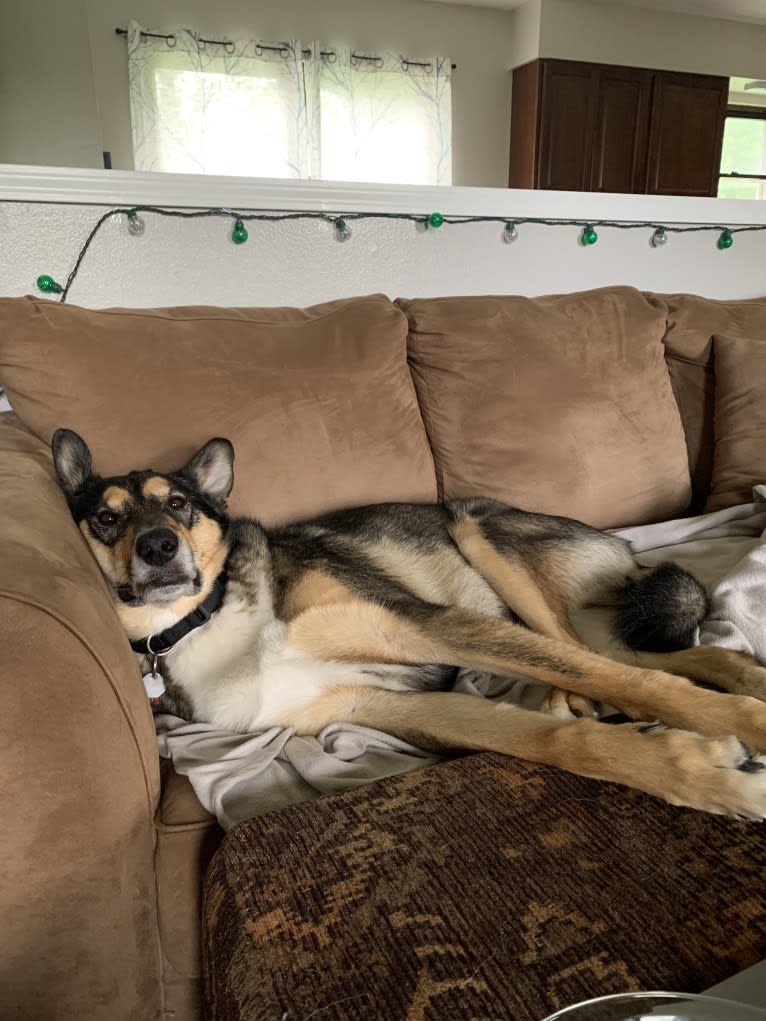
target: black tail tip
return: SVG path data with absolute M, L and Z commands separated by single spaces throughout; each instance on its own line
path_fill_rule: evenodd
M 659 565 L 654 570 L 627 584 L 621 593 L 614 624 L 617 637 L 623 644 L 636 651 L 661 652 L 677 651 L 692 646 L 695 642 L 697 629 L 709 611 L 709 599 L 703 586 L 695 577 L 674 563 L 667 562 Z

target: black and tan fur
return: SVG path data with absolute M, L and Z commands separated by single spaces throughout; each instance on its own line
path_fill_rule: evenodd
M 166 475 L 148 470 L 106 479 L 94 474 L 87 446 L 75 433 L 59 429 L 52 442 L 57 473 L 74 516 L 110 586 L 118 614 L 131 640 L 157 634 L 199 605 L 224 569 L 227 577 L 225 600 L 207 624 L 183 638 L 163 660 L 166 707 L 188 717 L 242 732 L 279 724 L 312 735 L 334 720 L 370 726 L 435 750 L 487 749 L 542 762 L 642 789 L 676 804 L 754 819 L 766 818 L 766 769 L 758 752 L 766 751 L 766 671 L 749 657 L 722 649 L 689 647 L 707 604 L 699 584 L 679 569 L 666 566 L 651 572 L 636 565 L 625 542 L 572 520 L 523 512 L 488 499 L 453 500 L 437 506 L 388 504 L 341 512 L 267 531 L 253 520 L 227 518 L 224 504 L 232 486 L 233 451 L 227 440 L 212 440 L 181 470 Z M 553 686 L 545 713 L 449 691 L 460 666 L 504 676 L 520 674 Z M 572 621 L 587 604 L 611 604 L 618 635 L 634 646 L 612 645 L 609 659 L 586 647 Z M 608 725 L 591 718 L 593 699 L 615 705 L 634 722 Z M 722 691 L 696 686 L 688 677 L 717 685 Z

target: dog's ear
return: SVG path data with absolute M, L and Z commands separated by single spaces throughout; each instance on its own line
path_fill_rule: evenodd
M 91 454 L 83 439 L 76 433 L 68 429 L 57 429 L 52 438 L 52 448 L 54 464 L 58 481 L 70 501 L 83 487 L 87 481 L 93 477 Z
M 200 449 L 183 469 L 183 473 L 189 475 L 200 492 L 212 502 L 218 504 L 224 504 L 233 486 L 233 472 L 234 450 L 230 441 L 224 438 L 215 438 L 210 440 Z

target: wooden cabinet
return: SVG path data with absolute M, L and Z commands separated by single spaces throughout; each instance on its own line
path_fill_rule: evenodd
M 517 69 L 513 77 L 510 173 L 510 187 L 590 191 L 693 195 L 710 196 L 716 193 L 728 84 L 726 78 L 558 60 L 538 60 Z

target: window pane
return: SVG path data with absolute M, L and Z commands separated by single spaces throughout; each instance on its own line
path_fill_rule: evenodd
M 720 178 L 717 197 L 731 199 L 766 199 L 766 181 L 744 178 Z
M 442 81 L 437 85 L 432 77 L 403 74 L 400 70 L 366 70 L 343 66 L 339 62 L 322 67 L 320 83 L 321 149 L 322 178 L 334 180 L 411 184 L 451 184 L 450 117 L 449 95 Z
M 723 146 L 720 169 L 722 173 L 759 174 L 766 173 L 766 120 L 729 116 L 725 122 Z
M 280 80 L 276 78 L 230 75 L 219 73 L 173 70 L 159 67 L 155 73 L 157 103 L 166 131 L 160 136 L 160 168 L 166 171 L 282 177 L 291 176 L 293 172 L 285 157 L 290 148 L 287 133 L 288 116 Z

